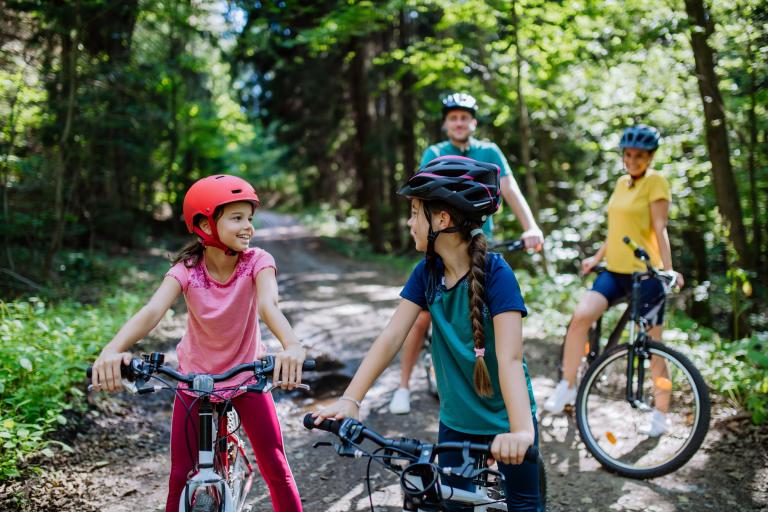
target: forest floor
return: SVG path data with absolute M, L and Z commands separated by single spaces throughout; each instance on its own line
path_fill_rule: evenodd
M 313 377 L 314 394 L 303 396 L 275 393 L 289 459 L 307 512 L 369 510 L 364 460 L 339 459 L 329 447 L 312 449 L 314 441 L 329 440 L 327 433 L 308 433 L 301 425 L 301 418 L 342 391 L 370 344 L 394 310 L 405 277 L 383 266 L 347 259 L 331 251 L 289 217 L 261 211 L 262 229 L 258 230 L 253 243 L 271 252 L 277 261 L 282 308 L 311 356 L 320 360 L 324 370 Z M 720 400 L 715 403 L 711 428 L 703 446 L 687 465 L 670 475 L 647 481 L 624 479 L 604 471 L 582 446 L 572 415 L 540 417 L 541 450 L 547 465 L 550 511 L 737 511 L 768 510 L 768 427 L 752 427 L 746 418 L 735 414 Z M 45 460 L 37 477 L 0 483 L 0 510 L 129 512 L 163 510 L 167 483 L 171 396 L 160 393 L 142 397 L 130 395 L 93 395 L 85 417 L 73 417 L 69 427 L 56 435 L 75 449 L 71 454 L 58 450 L 54 458 Z M 415 369 L 412 413 L 403 417 L 388 414 L 388 399 L 398 383 L 399 367 L 394 362 L 366 396 L 361 419 L 380 433 L 435 440 L 438 405 L 428 394 L 422 368 Z M 546 339 L 525 331 L 526 353 L 538 403 L 553 389 L 560 339 Z M 164 351 L 171 362 L 175 359 L 174 348 L 184 330 L 186 315 L 182 305 L 137 348 L 143 351 Z M 397 479 L 373 467 L 373 502 L 377 511 L 400 511 L 400 493 Z M 271 511 L 268 492 L 259 478 L 248 496 L 253 511 Z M 278 342 L 262 327 L 268 345 L 275 350 Z

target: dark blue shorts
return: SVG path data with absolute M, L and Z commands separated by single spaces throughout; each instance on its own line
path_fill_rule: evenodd
M 632 287 L 632 278 L 630 274 L 615 273 L 607 270 L 600 273 L 591 288 L 602 295 L 612 304 L 630 296 Z M 654 314 L 655 318 L 649 318 L 651 325 L 662 325 L 664 317 L 665 295 L 663 287 L 658 279 L 648 278 L 641 281 L 641 295 L 640 314 L 646 316 L 653 311 L 656 306 L 660 306 Z
M 534 462 L 524 462 L 518 465 L 509 465 L 498 462 L 498 468 L 505 478 L 505 492 L 509 511 L 515 511 L 538 512 L 542 510 L 539 486 L 539 476 L 538 465 Z M 490 443 L 494 436 L 462 433 L 454 430 L 440 422 L 439 427 L 438 442 L 460 442 L 469 441 L 475 443 Z M 462 454 L 456 450 L 439 454 L 439 462 L 442 467 L 459 467 L 462 462 Z M 441 482 L 455 488 L 473 491 L 475 486 L 467 480 L 453 476 L 441 476 Z M 533 445 L 538 446 L 538 430 L 537 423 L 534 416 L 535 439 Z M 450 507 L 449 512 L 455 512 L 474 509 L 470 508 Z

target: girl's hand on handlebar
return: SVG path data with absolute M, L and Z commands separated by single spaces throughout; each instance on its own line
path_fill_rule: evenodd
M 581 263 L 582 275 L 586 275 L 593 270 L 592 269 L 601 261 L 594 256 L 583 259 Z
M 534 226 L 522 233 L 521 238 L 524 241 L 526 249 L 533 249 L 537 252 L 541 251 L 543 244 L 544 240 L 543 233 L 538 226 Z
M 292 390 L 301 384 L 302 370 L 302 365 L 306 357 L 306 350 L 299 344 L 292 344 L 279 353 L 275 355 L 275 366 L 273 376 L 273 380 L 281 382 L 280 387 L 284 389 Z
M 345 399 L 338 399 L 337 401 L 313 413 L 313 417 L 315 420 L 315 425 L 319 425 L 324 419 L 339 420 L 346 418 L 359 419 L 359 410 L 357 406 L 353 401 Z
M 131 353 L 125 352 L 119 353 L 115 352 L 103 351 L 94 363 L 92 367 L 92 385 L 94 391 L 102 391 L 115 392 L 123 390 L 121 379 L 121 365 L 129 365 L 132 357 Z
M 533 444 L 534 438 L 532 434 L 528 432 L 511 432 L 509 433 L 500 434 L 495 437 L 491 446 L 491 452 L 492 458 L 488 457 L 488 466 L 492 465 L 496 461 L 508 464 L 519 464 L 523 462 L 528 447 Z

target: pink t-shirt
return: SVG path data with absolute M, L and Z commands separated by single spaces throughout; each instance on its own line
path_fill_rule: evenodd
M 265 354 L 265 347 L 261 340 L 258 318 L 258 302 L 256 290 L 256 275 L 263 269 L 269 267 L 276 268 L 275 261 L 270 254 L 259 248 L 250 248 L 240 254 L 234 271 L 226 283 L 220 283 L 210 276 L 202 258 L 194 267 L 186 267 L 184 262 L 177 263 L 165 274 L 177 279 L 183 291 L 188 311 L 187 329 L 177 349 L 180 371 L 187 373 L 221 373 L 239 364 L 252 362 Z M 217 389 L 247 381 L 247 374 L 241 374 L 228 381 L 216 384 Z

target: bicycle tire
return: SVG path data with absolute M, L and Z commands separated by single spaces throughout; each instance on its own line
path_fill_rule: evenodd
M 213 496 L 212 496 L 207 492 L 204 491 L 196 494 L 195 501 L 190 510 L 190 512 L 215 512 L 217 508 L 216 502 Z
M 245 487 L 249 473 L 246 463 L 240 449 L 240 445 L 242 437 L 242 430 L 237 412 L 232 409 L 227 414 L 227 426 L 234 425 L 238 426 L 236 430 L 228 438 L 226 445 L 227 453 L 231 458 L 228 473 L 226 476 L 227 482 L 232 493 L 233 505 L 237 511 L 244 501 L 247 491 Z
M 645 402 L 633 408 L 626 399 L 628 344 L 619 345 L 603 353 L 588 370 L 580 385 L 576 402 L 577 424 L 581 438 L 588 450 L 605 469 L 626 477 L 640 479 L 654 478 L 675 471 L 688 462 L 700 447 L 709 428 L 710 402 L 707 387 L 699 372 L 684 355 L 659 343 L 649 341 L 646 345 L 651 356 L 662 358 L 666 365 L 666 374 L 654 379 L 650 370 L 650 359 L 644 359 L 644 377 L 642 387 Z M 648 423 L 655 401 L 654 390 L 669 390 L 668 431 L 660 436 L 652 437 L 642 430 L 640 423 Z

